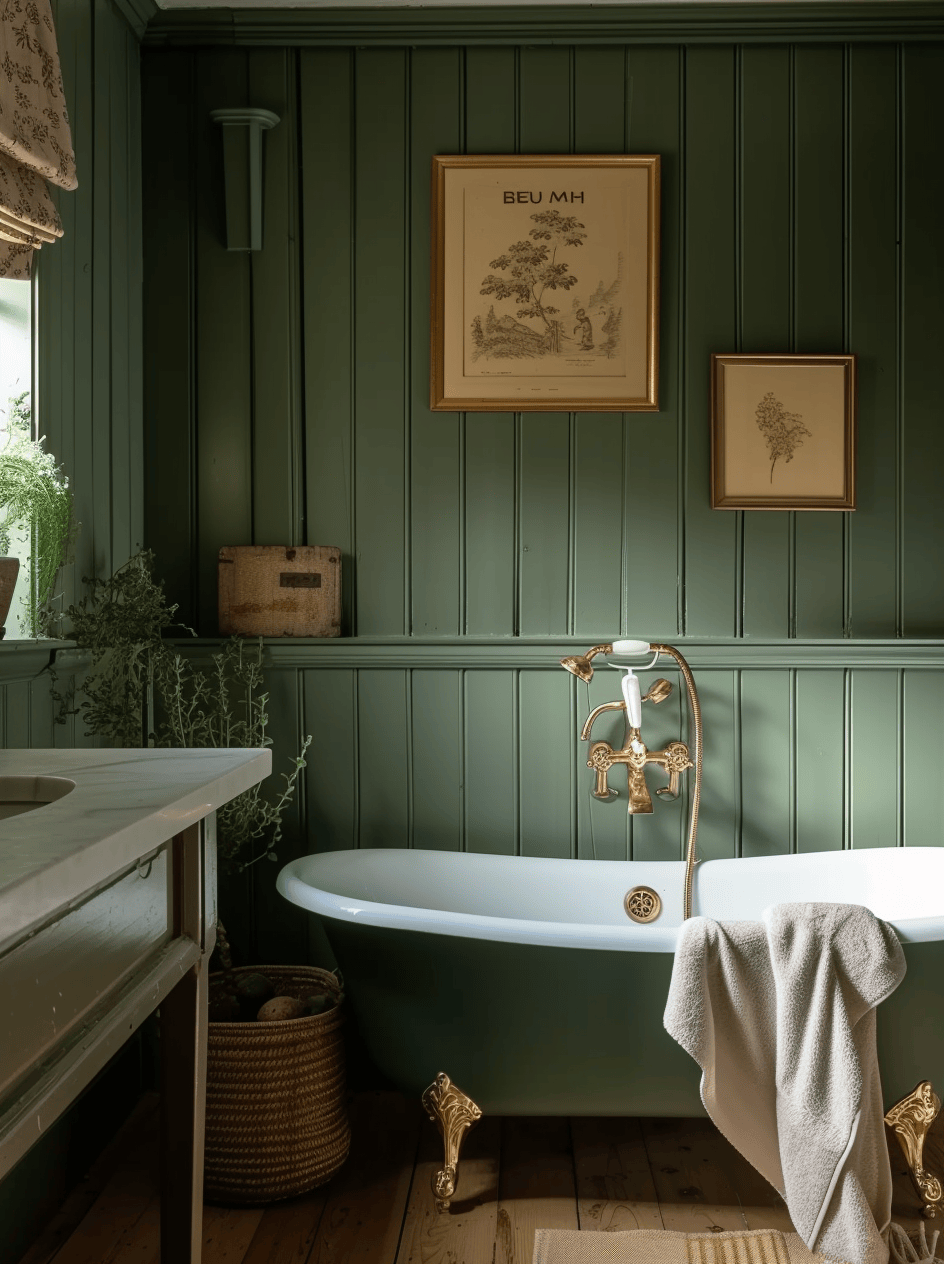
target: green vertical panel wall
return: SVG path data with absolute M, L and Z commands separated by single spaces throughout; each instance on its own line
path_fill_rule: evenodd
M 791 301 L 792 164 L 791 159 L 791 50 L 784 46 L 741 49 L 739 57 L 739 127 L 741 139 L 738 174 L 740 255 L 738 261 L 738 350 L 745 353 L 761 353 L 790 345 Z M 782 637 L 788 635 L 790 584 L 790 514 L 781 511 L 742 514 L 743 568 L 742 617 L 745 637 Z
M 410 108 L 413 125 L 410 152 L 410 351 L 411 593 L 410 629 L 418 635 L 458 635 L 464 586 L 461 573 L 460 532 L 464 506 L 463 467 L 463 419 L 457 414 L 432 413 L 429 408 L 429 315 L 430 253 L 428 247 L 430 228 L 430 153 L 456 153 L 460 145 L 460 50 L 420 50 L 413 55 L 410 79 Z
M 681 373 L 684 256 L 683 163 L 685 78 L 685 52 L 679 48 L 640 47 L 628 50 L 627 145 L 630 151 L 660 154 L 662 215 L 661 222 L 660 305 L 661 324 L 659 413 L 657 429 L 648 414 L 625 415 L 625 460 L 623 600 L 625 632 L 631 636 L 654 632 L 670 639 L 681 630 L 683 528 L 680 510 L 684 507 L 685 481 L 679 458 L 684 449 L 681 421 L 684 395 Z
M 573 704 L 575 680 L 550 677 L 544 671 L 521 671 L 518 683 L 519 740 L 518 749 L 520 850 L 521 855 L 567 858 L 575 855 L 574 786 L 576 771 L 574 766 L 572 734 L 576 712 Z
M 848 348 L 858 351 L 859 415 L 858 507 L 849 524 L 850 556 L 851 633 L 856 637 L 895 636 L 901 629 L 900 588 L 900 555 L 902 528 L 899 479 L 902 441 L 900 340 L 901 304 L 900 182 L 873 180 L 876 161 L 886 170 L 899 162 L 901 91 L 898 75 L 900 50 L 890 47 L 850 49 L 848 72 L 849 118 L 849 206 L 848 217 L 850 278 Z
M 517 673 L 510 671 L 465 672 L 465 693 L 463 702 L 465 763 L 462 772 L 464 792 L 464 850 L 515 855 L 518 848 L 518 686 Z
M 300 55 L 298 72 L 300 196 L 299 216 L 309 241 L 313 235 L 322 248 L 301 253 L 302 362 L 304 367 L 304 428 L 317 430 L 318 443 L 305 443 L 304 483 L 306 543 L 320 542 L 342 549 L 342 625 L 352 627 L 354 523 L 352 450 L 353 440 L 353 333 L 349 304 L 338 309 L 335 297 L 350 289 L 353 263 L 351 220 L 353 209 L 352 111 L 338 108 L 338 103 L 351 100 L 354 53 L 344 50 L 306 50 Z M 321 126 L 321 121 L 330 114 L 332 127 Z
M 573 488 L 573 544 L 571 549 L 573 618 L 572 631 L 594 636 L 621 625 L 621 599 L 625 554 L 623 531 L 624 490 L 626 483 L 624 439 L 625 420 L 621 414 L 578 414 L 574 419 L 572 468 Z M 574 147 L 577 152 L 621 153 L 626 151 L 626 50 L 619 46 L 611 48 L 579 48 L 574 51 L 573 91 Z
M 846 681 L 843 670 L 826 671 L 801 671 L 796 673 L 795 694 L 795 721 L 796 850 L 800 852 L 842 849 L 844 839 L 844 796 L 847 759 L 844 741 Z
M 194 375 L 191 311 L 194 283 L 191 225 L 192 127 L 193 99 L 177 90 L 181 82 L 190 83 L 193 58 L 186 52 L 174 52 L 143 80 L 143 144 L 164 193 L 159 206 L 149 199 L 144 209 L 144 229 L 149 246 L 145 259 L 144 284 L 148 298 L 144 321 L 145 338 L 165 348 L 162 357 L 145 357 L 144 408 L 148 438 L 146 454 L 147 488 L 145 525 L 149 547 L 155 551 L 158 566 L 185 622 L 195 623 L 196 576 L 192 561 L 197 547 L 195 514 Z M 178 145 L 165 147 L 158 142 L 166 127 L 178 136 Z M 166 259 L 187 259 L 186 267 L 167 269 Z
M 410 281 L 409 54 L 405 49 L 365 50 L 356 54 L 354 109 L 354 269 L 351 292 L 337 301 L 352 303 L 356 350 L 354 367 L 356 542 L 355 573 L 356 598 L 355 627 L 359 633 L 395 635 L 410 631 L 407 586 L 409 573 L 410 381 L 409 344 Z
M 711 511 L 707 494 L 709 463 L 709 356 L 720 349 L 735 350 L 737 335 L 737 241 L 738 59 L 735 47 L 690 48 L 685 57 L 685 148 L 683 168 L 685 195 L 684 265 L 683 392 L 681 403 L 686 419 L 683 476 L 685 490 L 683 584 L 683 631 L 687 635 L 729 636 L 740 630 L 738 567 L 739 513 Z
M 733 640 L 740 648 L 721 669 L 698 669 L 707 730 L 701 854 L 712 857 L 910 842 L 944 828 L 944 806 L 925 780 L 926 747 L 943 754 L 923 670 L 899 677 L 894 642 L 878 648 L 879 668 L 849 670 L 842 646 L 898 637 L 941 638 L 944 591 L 934 562 L 944 517 L 932 487 L 938 443 L 932 349 L 944 334 L 936 300 L 938 141 L 929 124 L 940 104 L 942 45 L 840 39 L 707 42 L 551 41 L 533 14 L 534 39 L 491 44 L 468 35 L 457 11 L 453 36 L 433 45 L 397 36 L 301 47 L 156 47 L 145 49 L 146 365 L 147 534 L 172 591 L 205 636 L 216 633 L 215 551 L 218 545 L 296 539 L 343 550 L 343 638 L 339 645 L 272 650 L 300 672 L 290 714 L 315 736 L 291 848 L 411 846 L 556 856 L 657 858 L 682 854 L 688 799 L 629 821 L 624 805 L 593 802 L 579 728 L 589 705 L 615 695 L 616 676 L 604 668 L 587 688 L 554 669 L 554 651 L 623 633 L 698 647 Z M 429 163 L 434 153 L 659 153 L 662 164 L 659 412 L 652 414 L 432 413 L 429 408 Z M 708 502 L 710 353 L 736 350 L 859 353 L 859 508 L 854 514 L 713 512 Z M 211 107 L 267 105 L 283 119 L 266 140 L 265 245 L 256 259 L 224 250 L 220 134 L 207 120 Z M 679 694 L 645 719 L 653 745 L 686 728 Z M 486 642 L 495 656 L 469 666 L 465 645 Z M 829 642 L 815 667 L 790 647 Z M 873 741 L 877 725 L 892 727 L 891 762 Z M 160 263 L 169 250 L 190 264 L 165 276 Z M 56 284 L 81 290 L 82 276 L 65 273 Z M 600 733 L 619 735 L 620 722 L 603 718 Z M 258 917 L 275 915 L 257 888 Z M 354 665 L 346 646 L 371 651 Z
M 661 634 L 757 638 L 934 635 L 940 599 L 921 566 L 922 541 L 938 539 L 925 452 L 931 412 L 925 343 L 936 336 L 934 195 L 937 165 L 924 160 L 940 47 L 891 44 L 465 47 L 460 38 L 447 48 L 410 48 L 406 42 L 365 48 L 146 50 L 144 135 L 148 252 L 148 530 L 165 574 L 182 588 L 195 575 L 200 631 L 215 633 L 215 549 L 220 542 L 292 540 L 340 544 L 346 556 L 344 633 L 355 636 L 563 635 L 645 624 Z M 659 152 L 663 165 L 660 413 L 656 414 L 441 414 L 428 411 L 429 163 L 435 152 L 621 152 Z M 708 360 L 712 351 L 845 351 L 860 354 L 859 507 L 855 515 L 715 512 L 708 507 Z M 208 110 L 250 97 L 282 111 L 282 122 L 266 138 L 266 239 L 258 260 L 224 250 L 220 136 Z M 156 263 L 171 249 L 191 263 L 168 278 Z
M 35 405 L 38 429 L 70 479 L 81 529 L 75 548 L 75 564 L 65 569 L 61 584 L 66 604 L 81 593 L 82 575 L 107 575 L 143 543 L 142 249 L 140 55 L 137 39 L 111 0 L 58 0 L 56 18 L 64 90 L 70 118 L 79 181 L 77 190 L 56 192 L 65 236 L 37 256 L 37 366 Z
M 252 308 L 268 313 L 265 320 L 252 326 L 252 538 L 261 545 L 292 545 L 304 543 L 303 510 L 300 492 L 302 483 L 301 342 L 298 168 L 296 58 L 283 50 L 271 50 L 250 62 L 247 92 L 254 105 L 272 110 L 281 120 L 266 137 L 266 176 L 263 194 L 263 224 L 268 228 L 262 250 L 251 256 Z
M 210 119 L 210 111 L 244 104 L 248 88 L 248 58 L 241 50 L 202 53 L 195 58 L 193 112 L 195 191 L 193 266 L 196 282 L 192 314 L 198 342 L 195 372 L 195 446 L 196 552 L 192 570 L 199 586 L 194 615 L 198 627 L 214 635 L 217 629 L 217 577 L 219 549 L 249 539 L 254 524 L 253 505 L 252 273 L 249 254 L 226 250 L 220 127 Z
M 710 673 L 698 681 L 706 737 L 704 755 L 702 801 L 699 825 L 699 853 L 709 859 L 730 857 L 739 854 L 741 818 L 740 733 L 741 709 L 740 702 L 742 674 L 736 670 Z M 641 858 L 655 859 L 651 854 Z
M 844 320 L 844 292 L 845 117 L 843 102 L 846 80 L 843 48 L 796 48 L 793 63 L 794 118 L 793 131 L 793 180 L 794 198 L 792 350 L 805 353 L 824 353 L 836 348 L 848 350 Z M 846 514 L 814 512 L 793 514 L 794 602 L 791 631 L 798 637 L 839 637 L 844 635 Z
M 939 570 L 929 560 L 939 558 L 944 547 L 944 518 L 939 511 L 936 474 L 944 460 L 944 430 L 938 425 L 915 426 L 914 420 L 940 411 L 940 385 L 933 368 L 937 354 L 944 287 L 944 255 L 935 208 L 944 201 L 944 135 L 933 125 L 922 130 L 921 139 L 906 126 L 901 144 L 903 168 L 901 195 L 902 233 L 901 276 L 901 408 L 902 412 L 901 487 L 903 491 L 901 539 L 901 633 L 913 636 L 939 636 L 944 613 L 944 589 Z M 929 119 L 939 112 L 944 64 L 944 45 L 908 45 L 901 53 L 902 109 L 904 119 Z
M 856 848 L 896 846 L 901 842 L 901 803 L 903 768 L 903 684 L 901 673 L 856 671 L 851 674 L 851 781 L 850 844 Z M 875 739 L 888 734 L 887 742 Z
M 791 775 L 791 673 L 783 671 L 753 671 L 742 673 L 740 697 L 740 726 L 742 735 L 749 734 L 740 751 L 741 835 L 740 854 L 748 857 L 780 854 L 791 850 L 792 798 Z M 749 735 L 763 732 L 765 741 L 753 740 Z
M 904 733 L 904 842 L 906 846 L 937 846 L 942 844 L 941 822 L 944 811 L 944 781 L 941 777 L 938 756 L 944 742 L 944 677 L 937 675 L 930 678 L 907 671 L 904 675 L 903 717 Z
M 468 414 L 465 419 L 463 542 L 465 586 L 463 631 L 473 635 L 509 636 L 517 632 L 517 585 L 518 563 L 516 536 L 517 450 L 517 419 L 514 414 Z M 469 48 L 464 51 L 464 153 L 508 153 L 516 150 L 518 125 L 517 96 L 517 56 L 514 48 Z

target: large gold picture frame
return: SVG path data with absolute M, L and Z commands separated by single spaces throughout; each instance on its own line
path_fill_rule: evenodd
M 711 356 L 711 505 L 717 509 L 786 510 L 855 510 L 856 356 L 851 354 L 716 355 Z
M 658 354 L 660 159 L 657 155 L 439 155 L 432 159 L 431 409 L 441 411 L 652 411 L 658 410 Z

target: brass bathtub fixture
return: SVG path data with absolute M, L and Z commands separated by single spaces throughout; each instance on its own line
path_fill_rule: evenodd
M 694 761 L 683 742 L 670 742 L 663 751 L 649 752 L 641 740 L 639 725 L 630 725 L 626 701 L 602 704 L 589 714 L 581 734 L 582 740 L 588 740 L 593 722 L 603 711 L 627 710 L 627 725 L 623 748 L 617 752 L 607 742 L 597 742 L 591 747 L 588 765 L 596 771 L 593 796 L 604 799 L 616 798 L 616 792 L 610 789 L 607 778 L 609 768 L 618 763 L 627 766 L 629 813 L 647 813 L 652 811 L 652 803 L 645 780 L 644 769 L 647 763 L 661 764 L 669 775 L 669 785 L 656 791 L 661 797 L 677 797 L 680 773 L 694 767 L 694 783 L 686 855 L 684 890 L 684 919 L 691 917 L 697 829 L 703 767 L 703 735 L 701 709 L 691 670 L 681 653 L 672 646 L 631 640 L 619 640 L 592 647 L 586 654 L 566 657 L 560 660 L 562 666 L 583 681 L 589 682 L 593 674 L 591 659 L 600 654 L 624 657 L 649 653 L 655 655 L 648 667 L 652 667 L 663 654 L 675 660 L 686 684 L 695 735 Z M 657 703 L 667 697 L 672 686 L 660 677 L 641 700 Z
M 660 915 L 662 908 L 662 900 L 656 891 L 649 887 L 641 885 L 631 889 L 624 898 L 624 907 L 627 914 L 632 920 L 641 923 L 646 923 L 656 920 Z
M 944 1190 L 940 1181 L 923 1167 L 923 1147 L 928 1132 L 941 1108 L 941 1102 L 929 1081 L 923 1081 L 908 1095 L 891 1108 L 884 1117 L 886 1125 L 895 1133 L 905 1157 L 913 1183 L 923 1203 L 922 1214 L 927 1218 L 934 1217 L 944 1204 Z
M 441 1072 L 423 1094 L 422 1101 L 429 1117 L 437 1124 L 444 1141 L 444 1167 L 432 1175 L 431 1184 L 439 1212 L 447 1212 L 457 1187 L 460 1149 L 466 1133 L 482 1116 L 482 1110 L 451 1081 L 448 1075 Z
M 612 653 L 612 645 L 607 643 L 592 647 L 583 655 L 566 657 L 560 661 L 562 666 L 583 681 L 589 682 L 593 674 L 593 669 L 590 664 L 591 659 L 601 653 L 608 654 Z
M 596 771 L 595 787 L 592 792 L 595 797 L 606 800 L 615 798 L 618 793 L 610 788 L 608 782 L 609 770 L 616 765 L 626 765 L 627 772 L 629 814 L 648 814 L 654 811 L 644 773 L 647 764 L 661 765 L 669 775 L 669 786 L 656 789 L 657 796 L 673 799 L 678 798 L 680 773 L 694 766 L 687 747 L 679 741 L 669 743 L 663 751 L 649 751 L 642 742 L 639 729 L 630 727 L 627 732 L 626 744 L 622 750 L 615 750 L 605 740 L 592 744 L 587 765 Z M 587 740 L 587 735 L 582 734 L 583 740 Z

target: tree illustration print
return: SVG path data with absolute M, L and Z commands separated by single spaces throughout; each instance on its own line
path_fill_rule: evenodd
M 544 302 L 547 291 L 568 290 L 579 280 L 569 272 L 568 264 L 558 260 L 558 253 L 566 247 L 580 247 L 587 235 L 582 224 L 574 216 L 562 216 L 558 210 L 548 210 L 530 215 L 536 226 L 529 231 L 530 240 L 517 241 L 488 266 L 508 275 L 496 276 L 493 272 L 483 279 L 480 294 L 493 296 L 497 300 L 512 298 L 518 301 L 516 316 L 543 320 L 548 332 L 552 333 L 554 325 L 552 318 L 558 314 L 558 308 Z
M 767 392 L 757 406 L 755 415 L 758 427 L 764 436 L 771 460 L 770 481 L 772 485 L 774 469 L 778 460 L 783 458 L 785 463 L 789 463 L 798 447 L 802 445 L 804 437 L 812 437 L 812 432 L 803 424 L 801 415 L 787 412 L 782 403 L 774 397 L 773 392 Z

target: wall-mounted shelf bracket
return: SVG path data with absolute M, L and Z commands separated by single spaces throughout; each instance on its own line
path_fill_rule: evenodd
M 279 124 L 279 117 L 269 110 L 252 108 L 228 108 L 211 111 L 210 118 L 223 127 L 223 153 L 227 247 L 231 251 L 246 251 L 261 250 L 263 242 L 263 132 Z

